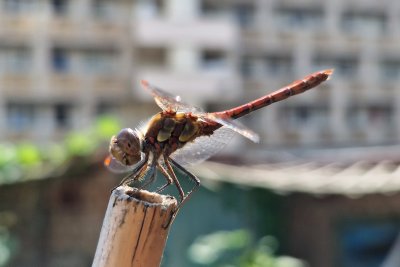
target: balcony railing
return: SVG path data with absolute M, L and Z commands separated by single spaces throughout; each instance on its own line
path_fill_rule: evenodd
M 184 22 L 176 22 L 163 19 L 153 18 L 151 19 L 141 19 L 135 21 L 134 34 L 135 38 L 140 45 L 161 45 L 194 44 L 205 47 L 210 46 L 210 47 L 224 49 L 236 47 L 239 39 L 239 32 L 235 24 L 228 20 L 206 19 L 200 19 Z
M 38 33 L 50 35 L 55 40 L 69 41 L 88 40 L 93 42 L 100 41 L 105 41 L 109 40 L 114 42 L 129 33 L 128 28 L 129 27 L 128 22 L 123 23 L 119 20 L 112 21 L 90 20 L 91 19 L 78 20 L 68 17 L 62 17 L 42 16 L 39 14 L 27 16 L 17 16 L 3 15 L 0 18 L 0 36 L 4 35 L 8 37 L 13 37 L 15 38 L 21 35 L 24 37 L 37 35 Z
M 199 71 L 187 73 L 183 73 L 165 70 L 140 70 L 137 75 L 138 79 L 144 79 L 157 86 L 173 94 L 182 96 L 184 101 L 197 105 L 201 105 L 207 102 L 212 102 L 231 101 L 237 99 L 241 94 L 241 78 L 233 73 L 212 73 L 203 71 Z M 149 100 L 152 98 L 147 93 L 139 87 L 140 81 L 138 80 L 135 84 L 136 93 L 140 98 Z
M 1 93 L 3 97 L 12 97 L 10 98 L 27 97 L 32 92 L 33 94 L 34 86 L 34 80 L 32 76 L 28 74 L 0 74 L 0 87 Z

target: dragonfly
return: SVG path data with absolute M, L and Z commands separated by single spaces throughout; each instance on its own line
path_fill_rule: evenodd
M 108 157 L 104 161 L 105 166 L 113 172 L 120 173 L 129 173 L 120 183 L 120 185 L 128 185 L 136 181 L 145 181 L 140 189 L 146 188 L 154 182 L 158 170 L 165 178 L 167 182 L 154 191 L 158 193 L 174 183 L 180 197 L 178 208 L 183 204 L 200 185 L 200 180 L 185 168 L 207 159 L 223 148 L 236 133 L 240 134 L 254 142 L 259 142 L 259 136 L 249 128 L 240 123 L 236 119 L 276 102 L 283 100 L 294 95 L 300 94 L 319 85 L 332 75 L 334 69 L 328 69 L 313 73 L 274 92 L 234 108 L 218 112 L 206 112 L 182 101 L 180 97 L 171 94 L 144 80 L 141 81 L 142 87 L 151 94 L 161 111 L 153 116 L 149 121 L 137 129 L 125 128 L 111 138 Z M 177 170 L 193 181 L 194 185 L 189 192 L 185 193 L 177 177 L 175 170 Z

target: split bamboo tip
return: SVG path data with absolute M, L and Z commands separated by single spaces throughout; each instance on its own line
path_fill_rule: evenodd
M 151 192 L 144 190 L 140 190 L 126 186 L 121 186 L 112 191 L 108 205 L 93 263 L 94 267 L 116 266 L 127 267 L 156 267 L 160 266 L 165 245 L 173 216 L 177 206 L 177 202 L 175 198 Z

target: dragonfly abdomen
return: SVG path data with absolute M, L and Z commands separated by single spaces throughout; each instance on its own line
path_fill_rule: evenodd
M 251 112 L 276 102 L 278 102 L 287 98 L 294 95 L 300 94 L 308 90 L 317 86 L 328 79 L 334 70 L 330 69 L 328 70 L 320 71 L 309 75 L 301 80 L 296 81 L 287 86 L 276 91 L 272 93 L 259 98 L 255 100 L 237 107 L 227 110 L 214 113 L 220 117 L 227 117 L 233 119 L 241 117 Z

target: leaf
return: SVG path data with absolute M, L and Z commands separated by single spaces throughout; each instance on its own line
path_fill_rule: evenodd
M 25 143 L 17 146 L 17 157 L 19 162 L 23 165 L 29 166 L 34 165 L 41 163 L 42 160 L 41 155 L 39 150 L 35 145 L 27 143 Z
M 102 116 L 97 119 L 95 126 L 95 132 L 98 137 L 102 139 L 107 139 L 107 140 L 112 136 L 116 134 L 121 128 L 121 126 L 117 119 L 114 118 L 110 116 Z

